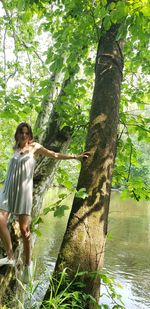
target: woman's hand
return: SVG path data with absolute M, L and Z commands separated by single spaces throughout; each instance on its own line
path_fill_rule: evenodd
M 74 155 L 74 159 L 81 161 L 83 161 L 87 159 L 90 155 L 90 152 L 84 152 L 78 155 Z

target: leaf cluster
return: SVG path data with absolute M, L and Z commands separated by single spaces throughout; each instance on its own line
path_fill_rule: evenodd
M 111 280 L 108 276 L 98 272 L 93 272 L 91 273 L 78 271 L 71 280 L 68 274 L 68 270 L 64 269 L 60 274 L 56 274 L 49 277 L 50 282 L 49 289 L 49 300 L 42 302 L 42 309 L 55 308 L 81 308 L 85 308 L 89 304 L 93 305 L 95 309 L 101 308 L 111 308 L 107 304 L 101 303 L 103 304 L 98 304 L 93 296 L 84 292 L 83 292 L 85 287 L 85 283 L 83 283 L 83 277 L 88 276 L 90 281 L 91 280 L 98 276 L 101 281 L 108 289 L 109 293 L 107 296 L 112 302 L 113 306 L 112 308 L 124 309 L 124 305 L 119 294 L 117 294 L 114 287 L 116 284 L 112 278 Z

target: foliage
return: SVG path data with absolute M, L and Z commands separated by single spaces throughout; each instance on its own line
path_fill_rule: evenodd
M 139 150 L 138 143 L 148 144 L 150 136 L 149 131 L 149 86 L 148 82 L 149 66 L 149 30 L 150 26 L 149 17 L 150 8 L 148 0 L 122 0 L 118 1 L 94 0 L 58 0 L 54 1 L 42 0 L 5 0 L 0 0 L 2 11 L 0 18 L 0 37 L 1 41 L 0 54 L 0 123 L 1 127 L 0 140 L 1 147 L 0 152 L 1 159 L 0 166 L 0 180 L 4 181 L 6 173 L 6 165 L 12 152 L 13 136 L 16 125 L 20 122 L 25 120 L 34 125 L 37 116 L 42 109 L 42 103 L 46 101 L 51 111 L 54 106 L 61 128 L 69 126 L 73 132 L 72 141 L 69 151 L 76 153 L 84 150 L 86 130 L 88 125 L 93 86 L 96 51 L 99 38 L 104 35 L 115 23 L 120 25 L 117 35 L 116 40 L 123 41 L 124 47 L 125 66 L 120 107 L 120 125 L 118 131 L 118 148 L 113 180 L 115 186 L 122 186 L 127 194 L 137 199 L 149 197 L 147 183 L 149 179 L 145 174 L 143 159 Z M 90 295 L 85 295 L 75 290 L 71 291 L 70 287 L 75 282 L 70 283 L 59 293 L 60 282 L 55 291 L 51 281 L 51 304 L 63 306 L 66 299 L 72 305 L 80 307 L 89 298 L 94 302 Z M 58 182 L 72 189 L 76 180 L 68 177 L 67 168 L 62 165 L 58 175 Z M 53 210 L 55 215 L 62 216 L 66 208 L 61 195 L 58 202 L 48 208 L 45 212 Z M 42 220 L 40 216 L 33 223 L 33 230 L 37 231 L 36 226 Z M 106 282 L 104 275 L 101 279 L 111 287 L 111 282 Z M 111 297 L 115 298 L 115 291 L 111 288 Z M 84 198 L 86 192 L 77 193 Z M 45 123 L 38 131 L 45 130 Z M 107 309 L 107 304 L 102 306 Z M 101 27 L 103 20 L 103 29 Z
M 115 186 L 125 187 L 129 195 L 140 198 L 148 198 L 148 190 L 145 177 L 138 162 L 143 162 L 143 156 L 139 151 L 138 142 L 148 144 L 149 140 L 149 86 L 148 82 L 149 66 L 149 2 L 140 0 L 116 1 L 111 2 L 95 0 L 92 4 L 90 0 L 38 1 L 31 0 L 9 1 L 0 1 L 3 11 L 0 20 L 0 35 L 2 44 L 0 50 L 0 77 L 1 81 L 0 88 L 0 114 L 1 118 L 0 123 L 2 129 L 0 137 L 1 148 L 0 153 L 2 159 L 0 163 L 0 178 L 2 182 L 5 178 L 8 159 L 12 151 L 11 144 L 13 144 L 13 134 L 16 124 L 24 119 L 34 125 L 37 115 L 41 110 L 43 101 L 47 100 L 51 108 L 55 107 L 61 127 L 69 126 L 73 132 L 72 141 L 69 151 L 76 153 L 83 151 L 92 95 L 94 75 L 94 67 L 97 44 L 100 36 L 105 34 L 113 24 L 120 24 L 116 40 L 124 40 L 124 47 L 125 65 L 120 108 L 120 124 L 118 132 L 118 148 L 113 180 Z M 64 163 L 58 173 L 58 181 L 70 188 L 76 184 L 77 172 L 72 177 L 74 166 L 71 165 L 68 179 L 67 173 L 68 169 Z M 139 181 L 135 179 L 136 175 L 140 175 Z M 128 180 L 129 169 L 132 171 Z M 102 19 L 104 28 L 101 30 Z M 136 169 L 136 174 L 132 172 Z M 61 100 L 59 96 L 61 92 Z
M 64 309 L 81 308 L 81 309 L 85 308 L 87 303 L 94 304 L 94 309 L 111 309 L 108 305 L 104 303 L 97 304 L 95 299 L 89 294 L 86 294 L 82 289 L 86 286 L 82 281 L 83 277 L 88 275 L 90 280 L 90 278 L 93 279 L 97 276 L 101 279 L 101 284 L 105 286 L 106 290 L 107 290 L 106 297 L 108 297 L 112 304 L 111 308 L 118 309 L 123 309 L 125 308 L 121 298 L 120 294 L 116 293 L 115 288 L 117 285 L 119 288 L 123 288 L 106 274 L 96 272 L 96 273 L 79 272 L 79 271 L 75 274 L 71 281 L 70 280 L 67 273 L 68 269 L 65 269 L 60 273 L 58 277 L 54 277 L 50 273 L 48 278 L 50 291 L 50 296 L 48 300 L 41 303 L 36 300 L 36 294 L 41 283 L 40 281 L 34 283 L 35 269 L 35 264 L 33 274 L 33 275 L 28 284 L 23 284 L 21 280 L 17 279 L 20 289 L 25 292 L 25 300 L 24 305 L 21 301 L 21 299 L 14 299 L 12 305 L 16 306 L 23 309 L 25 308 L 32 309 L 38 308 L 49 309 L 59 309 L 66 308 Z M 8 303 L 2 309 L 8 309 Z
M 31 229 L 32 233 L 34 233 L 38 236 L 42 236 L 42 234 L 39 228 L 39 224 L 43 224 L 44 222 L 44 216 L 46 216 L 49 212 L 53 212 L 54 217 L 56 217 L 60 218 L 65 215 L 65 211 L 69 209 L 70 207 L 70 199 L 68 202 L 67 200 L 69 197 L 74 195 L 79 198 L 84 199 L 86 198 L 87 194 L 85 190 L 85 188 L 81 188 L 81 189 L 77 191 L 76 189 L 72 188 L 71 192 L 70 190 L 69 192 L 68 187 L 66 187 L 68 191 L 64 191 L 59 194 L 56 201 L 52 203 L 48 206 L 44 208 L 40 215 L 32 219 L 31 225 Z
M 109 292 L 109 297 L 112 301 L 113 305 L 113 308 L 124 308 L 123 302 L 122 304 L 121 296 L 116 293 L 114 287 L 115 282 L 106 275 L 98 273 L 92 273 L 90 274 L 86 272 L 77 272 L 71 282 L 67 274 L 67 269 L 64 269 L 62 273 L 59 275 L 59 279 L 50 276 L 50 299 L 41 304 L 43 309 L 54 308 L 58 308 L 56 309 L 63 308 L 85 308 L 87 303 L 92 303 L 95 307 L 95 309 L 102 308 L 110 308 L 106 304 L 102 304 L 98 305 L 95 299 L 89 294 L 83 293 L 84 285 L 81 278 L 87 275 L 92 278 L 99 275 L 102 284 L 106 285 Z
M 118 155 L 116 159 L 116 162 L 114 171 L 114 175 L 112 184 L 114 188 L 117 188 L 123 190 L 122 196 L 126 199 L 129 195 L 138 201 L 141 199 L 149 199 L 150 189 L 149 182 L 150 178 L 149 159 L 149 148 L 148 144 L 145 148 L 143 144 L 137 142 L 134 134 L 129 137 L 123 136 L 121 141 L 119 141 L 118 146 Z

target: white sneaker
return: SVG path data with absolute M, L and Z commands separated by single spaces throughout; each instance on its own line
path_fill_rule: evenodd
M 8 265 L 14 267 L 15 265 L 15 260 L 14 259 L 10 259 L 7 257 L 0 259 L 0 267 L 6 265 Z
M 33 277 L 32 270 L 32 263 L 29 265 L 25 265 L 24 269 L 23 280 L 24 283 L 27 284 L 32 280 L 32 275 Z

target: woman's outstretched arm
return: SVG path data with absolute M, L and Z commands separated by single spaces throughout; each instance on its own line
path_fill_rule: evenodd
M 57 152 L 52 151 L 47 149 L 42 146 L 35 152 L 38 154 L 49 157 L 50 158 L 58 160 L 68 160 L 75 159 L 81 161 L 83 159 L 87 159 L 90 154 L 88 153 L 90 152 L 85 152 L 78 155 L 69 155 Z

